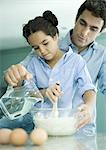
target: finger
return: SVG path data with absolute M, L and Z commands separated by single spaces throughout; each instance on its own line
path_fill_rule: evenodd
M 58 96 L 58 97 L 62 95 L 63 93 L 61 90 L 60 84 L 57 83 L 51 87 L 51 89 L 54 94 L 54 95 Z
M 78 112 L 78 117 L 81 116 L 85 117 L 84 116 L 89 113 L 88 112 L 86 109 L 84 112 L 84 110 L 80 112 Z
M 61 93 L 61 88 L 59 83 L 56 83 L 55 87 L 58 92 Z
M 76 119 L 77 117 L 78 121 L 81 121 L 85 119 L 83 118 L 87 119 L 85 118 L 90 118 L 91 120 L 91 118 L 90 114 L 86 111 L 81 111 L 83 112 L 78 112 L 76 115 Z
M 13 72 L 15 76 L 18 80 L 22 80 L 20 79 L 24 76 L 23 73 L 23 69 L 21 69 L 20 65 L 16 64 L 18 65 L 12 65 L 11 69 Z
M 27 71 L 25 67 L 20 64 L 16 65 L 18 66 L 18 72 L 19 72 L 21 77 L 26 80 L 28 80 L 32 79 L 32 74 Z
M 8 85 L 15 87 L 13 86 L 17 86 L 17 83 L 12 81 L 9 75 L 7 73 L 4 78 L 7 83 L 8 84 L 10 84 Z
M 60 94 L 57 90 L 56 88 L 55 90 L 54 86 L 52 89 L 51 87 L 51 90 L 54 96 L 55 95 L 57 97 L 61 96 L 60 95 Z
M 78 130 L 85 126 L 85 125 L 89 123 L 89 120 L 83 120 L 85 121 L 80 121 L 77 125 L 77 127 L 76 127 Z
M 18 64 L 17 65 L 13 65 L 5 72 L 5 76 L 4 77 L 6 81 L 9 85 L 16 86 L 17 86 L 18 82 L 22 80 L 23 76 L 25 75 L 25 71 L 24 67 L 21 66 L 23 65 Z
M 22 81 L 22 79 L 24 79 L 27 73 L 27 71 L 25 67 L 19 64 L 17 66 L 17 71 L 16 69 L 17 72 L 15 73 L 19 73 L 19 75 Z
M 91 121 L 91 119 L 89 115 L 90 114 L 86 114 L 86 115 L 81 117 L 80 119 L 79 117 L 77 124 L 76 125 L 77 129 L 79 129 L 86 125 L 87 124 Z
M 28 72 L 27 72 L 25 76 L 25 79 L 28 80 L 32 79 L 32 74 Z
M 82 111 L 86 109 L 87 108 L 86 104 L 83 104 L 79 106 L 78 109 L 80 111 Z
M 15 85 L 19 82 L 18 81 L 14 75 L 13 70 L 10 69 L 12 68 L 8 69 L 8 70 L 4 72 L 4 78 L 6 82 L 10 85 L 15 86 L 13 85 L 17 86 Z
M 61 97 L 64 93 L 62 90 L 60 93 L 60 95 Z
M 46 97 L 53 103 L 55 100 L 52 98 L 51 97 L 49 93 L 47 91 L 46 93 Z
M 54 102 L 52 101 L 56 101 L 56 97 L 51 90 L 51 89 L 48 88 L 46 91 L 46 95 L 50 100 L 50 101 Z
M 15 70 L 9 69 L 7 70 L 7 74 L 12 81 L 12 82 L 17 83 L 18 83 L 19 78 L 18 80 L 19 77 L 15 76 L 14 71 Z

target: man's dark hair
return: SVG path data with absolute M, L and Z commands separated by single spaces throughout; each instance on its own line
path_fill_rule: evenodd
M 106 0 L 86 0 L 80 7 L 78 10 L 76 17 L 76 22 L 79 17 L 83 12 L 83 11 L 87 10 L 93 13 L 91 14 L 96 17 L 99 17 L 103 19 L 104 23 L 102 27 L 101 32 L 105 27 L 106 29 Z

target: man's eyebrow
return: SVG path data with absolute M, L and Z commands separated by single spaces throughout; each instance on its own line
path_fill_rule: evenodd
M 83 19 L 81 17 L 80 21 L 81 21 L 86 24 L 88 23 Z M 100 29 L 96 26 L 91 26 L 93 25 L 89 26 L 95 29 Z
M 84 22 L 86 24 L 88 23 L 84 20 L 85 19 L 80 18 L 80 21 Z

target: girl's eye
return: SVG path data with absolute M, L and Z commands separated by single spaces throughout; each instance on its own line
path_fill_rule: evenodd
M 38 47 L 31 47 L 35 50 L 38 50 L 40 48 Z

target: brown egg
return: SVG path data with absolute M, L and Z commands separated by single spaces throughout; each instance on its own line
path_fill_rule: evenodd
M 0 128 L 0 144 L 9 144 L 10 142 L 10 135 L 12 131 L 12 130 L 6 128 L 2 128 L 1 130 Z
M 11 144 L 16 145 L 14 146 L 19 146 L 23 145 L 27 142 L 28 136 L 28 135 L 24 129 L 20 128 L 17 128 L 13 130 L 10 136 L 10 140 Z
M 47 132 L 43 129 L 41 128 L 37 128 L 33 130 L 30 135 L 30 138 L 33 144 L 38 145 L 42 145 L 48 138 Z

